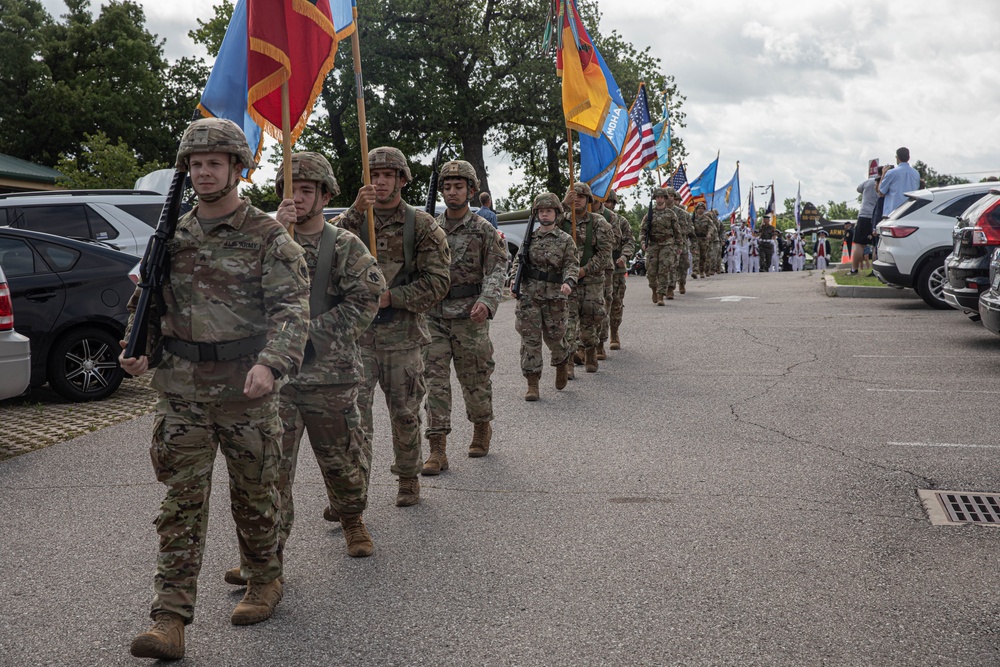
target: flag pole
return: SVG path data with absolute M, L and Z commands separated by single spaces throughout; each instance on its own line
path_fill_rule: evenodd
M 363 185 L 367 186 L 371 184 L 371 179 L 368 155 L 369 151 L 366 124 L 366 115 L 360 53 L 358 13 L 356 4 L 352 8 L 352 13 L 354 24 L 354 29 L 351 34 L 352 50 L 356 89 L 357 106 L 363 169 Z M 367 213 L 368 235 L 370 246 L 370 251 L 373 257 L 377 259 L 373 208 L 368 206 Z
M 569 188 L 571 192 L 574 184 L 574 170 L 573 161 L 572 138 L 572 130 L 567 127 L 568 156 L 569 172 Z M 576 236 L 576 222 L 577 224 L 575 209 L 575 194 L 574 197 L 574 202 L 571 208 L 571 235 L 575 244 L 577 240 Z
M 291 150 L 290 106 L 288 83 L 287 79 L 282 83 L 281 92 L 282 118 L 282 130 L 283 174 L 283 198 L 293 198 Z M 289 226 L 289 232 L 294 240 L 295 223 L 294 219 Z

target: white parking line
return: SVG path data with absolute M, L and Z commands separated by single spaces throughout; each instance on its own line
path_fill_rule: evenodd
M 1000 359 L 1000 355 L 992 355 L 852 355 L 853 358 L 868 359 L 954 359 L 952 358 L 969 359 L 997 358 Z
M 1000 445 L 961 444 L 957 443 L 935 443 L 913 442 L 888 442 L 887 444 L 891 446 L 922 447 L 960 448 L 977 448 L 1000 449 Z
M 892 388 L 874 388 L 870 387 L 865 390 L 870 392 L 891 393 L 946 393 L 951 394 L 955 393 L 972 394 L 1000 394 L 1000 391 L 982 390 L 950 390 L 928 389 L 914 389 Z

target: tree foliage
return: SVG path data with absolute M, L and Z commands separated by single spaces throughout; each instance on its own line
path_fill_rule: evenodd
M 120 140 L 116 143 L 112 143 L 104 132 L 85 134 L 85 139 L 78 153 L 74 155 L 62 154 L 56 168 L 63 174 L 63 178 L 57 179 L 57 184 L 71 189 L 132 188 L 138 178 L 153 170 L 166 168 L 166 163 L 148 162 L 141 166 L 134 151 Z
M 913 164 L 913 168 L 919 173 L 923 183 L 923 187 L 927 188 L 969 183 L 970 181 L 960 177 L 939 173 L 923 162 L 918 160 Z

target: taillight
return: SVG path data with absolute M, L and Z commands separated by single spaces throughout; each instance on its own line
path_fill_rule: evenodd
M 7 331 L 13 329 L 13 310 L 9 287 L 6 283 L 0 283 L 0 331 Z
M 1000 245 L 1000 228 L 996 219 L 995 213 L 1000 205 L 1000 198 L 998 200 L 982 212 L 977 222 L 976 226 L 972 228 L 972 245 Z
M 919 229 L 919 227 L 912 226 L 890 225 L 883 225 L 880 230 L 880 235 L 883 236 L 895 238 L 905 238 L 911 235 Z
M 129 279 L 135 284 L 138 285 L 140 278 L 140 270 L 141 262 L 135 265 L 130 271 L 128 275 Z

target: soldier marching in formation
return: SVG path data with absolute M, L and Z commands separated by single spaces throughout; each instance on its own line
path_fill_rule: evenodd
M 431 308 L 427 314 L 431 343 L 424 347 L 425 379 L 428 391 L 426 405 L 430 454 L 422 469 L 423 475 L 436 475 L 449 467 L 446 451 L 446 439 L 451 430 L 451 372 L 452 360 L 463 392 L 467 417 L 474 426 L 474 435 L 468 451 L 470 458 L 486 457 L 491 445 L 493 413 L 491 376 L 494 370 L 493 349 L 489 334 L 489 321 L 495 314 L 499 305 L 507 264 L 507 251 L 494 227 L 484 219 L 470 211 L 469 203 L 480 185 L 474 167 L 467 161 L 454 160 L 442 166 L 439 177 L 446 210 L 436 221 L 446 234 L 451 257 L 449 290 L 443 300 Z
M 653 189 L 654 209 L 643 218 L 640 233 L 642 240 L 642 247 L 646 257 L 647 278 L 652 292 L 652 302 L 659 306 L 664 306 L 663 299 L 674 299 L 674 275 L 676 264 L 676 245 L 683 234 L 683 230 L 678 220 L 676 211 L 671 205 L 671 196 L 666 188 Z
M 628 219 L 615 213 L 614 209 L 618 203 L 617 193 L 610 189 L 605 206 L 617 220 L 618 227 L 621 239 L 617 247 L 613 250 L 612 257 L 614 268 L 611 301 L 608 322 L 610 330 L 610 350 L 617 350 L 621 348 L 620 335 L 620 327 L 623 318 L 624 300 L 626 289 L 626 280 L 629 262 L 635 256 L 636 246 L 631 224 Z

